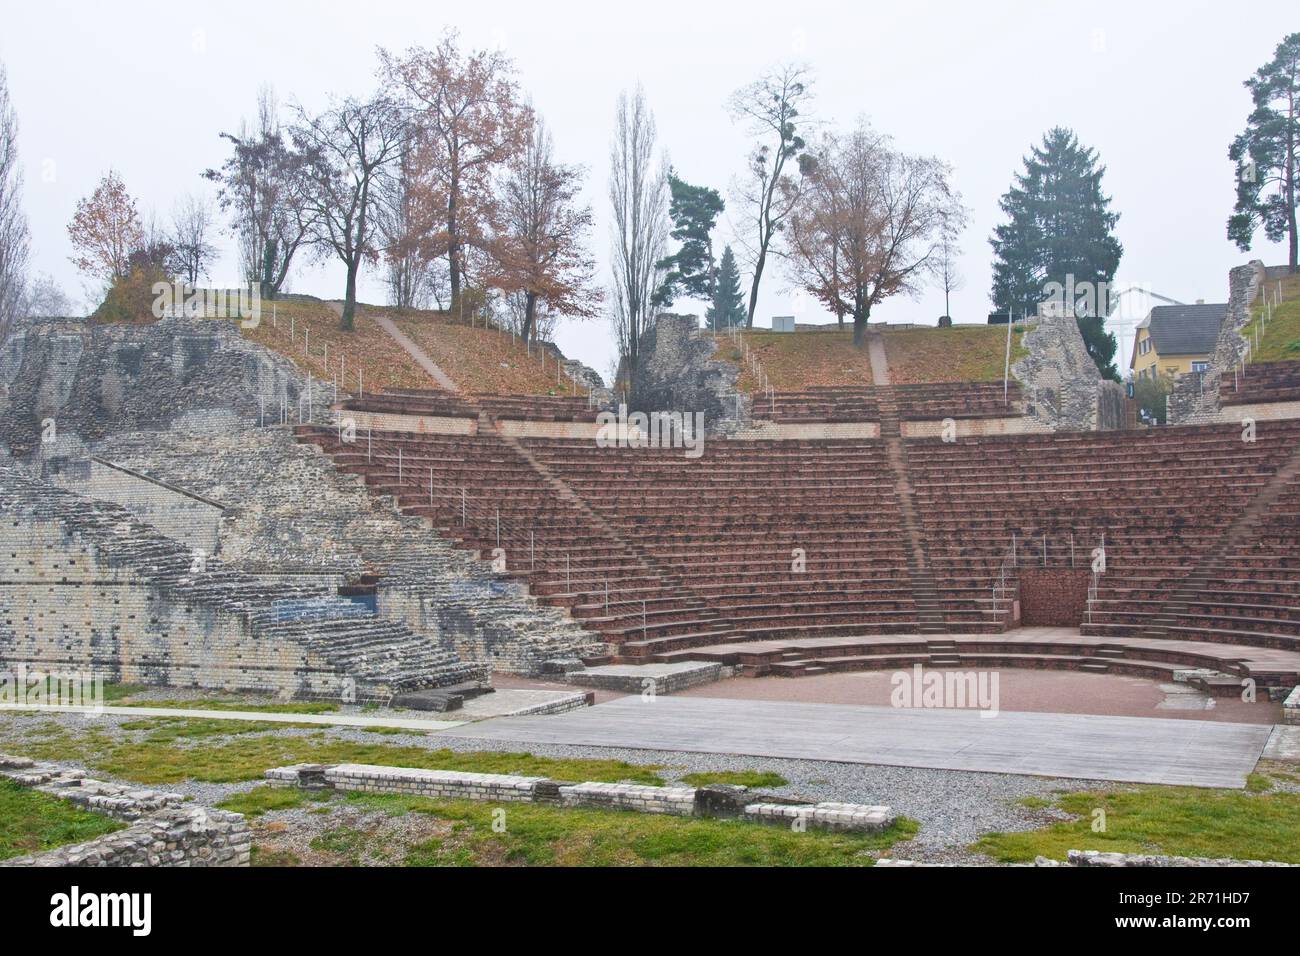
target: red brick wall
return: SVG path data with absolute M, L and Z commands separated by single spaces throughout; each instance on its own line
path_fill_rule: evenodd
M 1021 625 L 1026 626 L 1077 626 L 1083 623 L 1085 613 L 1090 576 L 1087 570 L 1041 568 L 1020 570 Z

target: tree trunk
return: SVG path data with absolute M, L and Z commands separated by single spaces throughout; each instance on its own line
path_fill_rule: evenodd
M 870 306 L 859 306 L 854 308 L 854 325 L 853 342 L 856 348 L 866 348 L 868 322 L 870 311 Z
M 1288 162 L 1287 169 L 1287 183 L 1286 188 L 1289 225 L 1289 270 L 1294 275 L 1298 269 L 1298 252 L 1300 248 L 1298 244 L 1297 225 L 1296 199 L 1294 175 L 1295 163 L 1293 160 Z M 1295 147 L 1288 151 L 1288 156 L 1294 156 Z
M 450 301 L 449 308 L 451 312 L 458 313 L 461 309 L 461 274 L 459 258 L 460 245 L 458 241 L 457 217 L 458 213 L 457 193 L 458 189 L 458 176 L 453 169 L 450 183 L 447 213 L 449 281 L 450 285 Z
M 535 321 L 537 297 L 535 293 L 527 292 L 525 298 L 525 312 L 523 332 L 523 337 L 526 343 L 532 337 L 536 337 L 536 325 Z
M 350 332 L 354 330 L 354 319 L 356 296 L 356 280 L 358 262 L 348 265 L 344 302 L 340 326 L 343 331 Z
M 746 323 L 746 328 L 752 328 L 759 290 L 761 277 L 763 271 L 766 249 L 761 249 L 755 265 L 754 274 L 751 285 L 751 290 Z

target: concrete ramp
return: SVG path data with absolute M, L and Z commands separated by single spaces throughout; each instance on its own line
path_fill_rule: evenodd
M 702 698 L 628 697 L 558 716 L 495 719 L 450 731 L 456 736 L 490 740 L 745 755 L 1144 783 L 1243 788 L 1270 736 L 1271 726 L 1188 720 L 1013 712 L 983 718 L 974 710 L 915 709 Z

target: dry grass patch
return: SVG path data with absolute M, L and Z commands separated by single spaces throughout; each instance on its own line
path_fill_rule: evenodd
M 536 394 L 569 396 L 587 394 L 561 372 L 557 378 L 557 364 L 553 356 L 548 353 L 543 365 L 542 351 L 535 347 L 530 350 L 512 336 L 481 325 L 476 327 L 452 321 L 442 313 L 432 312 L 406 313 L 388 312 L 389 316 L 401 331 L 419 345 L 440 368 L 464 391 L 474 393 Z M 384 310 L 366 306 L 366 313 L 377 313 Z
M 851 327 L 842 331 L 835 329 L 820 331 L 801 330 L 791 333 L 751 330 L 741 333 L 736 343 L 727 335 L 718 336 L 715 358 L 733 363 L 742 370 L 737 384 L 742 391 L 755 391 L 761 388 L 761 380 L 745 365 L 742 344 L 757 356 L 771 386 L 779 391 L 800 391 L 810 386 L 871 385 L 873 380 L 868 352 L 853 345 Z
M 340 357 L 343 361 L 344 392 L 356 393 L 360 369 L 362 386 L 367 393 L 393 388 L 433 389 L 439 387 L 410 355 L 376 324 L 373 318 L 359 306 L 352 333 L 341 330 L 339 314 L 326 303 L 306 300 L 277 300 L 273 303 L 264 301 L 261 321 L 256 328 L 239 328 L 245 337 L 285 356 L 299 368 L 325 383 L 334 383 L 340 374 Z M 320 392 L 322 401 L 333 400 L 333 390 L 325 385 Z
M 905 329 L 884 332 L 884 343 L 892 383 L 897 384 L 943 383 L 1000 381 L 1004 373 L 1006 341 L 1006 326 L 956 325 L 948 328 Z M 1012 366 L 1028 352 L 1022 345 L 1023 328 L 1013 326 L 1011 361 Z

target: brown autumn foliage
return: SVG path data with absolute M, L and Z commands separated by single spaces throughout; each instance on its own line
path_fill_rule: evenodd
M 944 228 L 958 225 L 966 214 L 950 184 L 948 167 L 935 158 L 908 155 L 895 150 L 887 138 L 860 123 L 848 136 L 827 135 L 805 161 L 807 172 L 798 204 L 787 224 L 793 278 L 837 316 L 853 316 L 855 345 L 863 346 L 871 309 L 892 295 L 915 292 L 936 266 Z
M 595 261 L 586 250 L 586 239 L 592 224 L 591 208 L 578 205 L 583 170 L 554 161 L 551 135 L 539 118 L 525 148 L 511 161 L 500 199 L 500 230 L 496 237 L 494 286 L 521 297 L 523 305 L 522 337 L 536 341 L 539 309 L 587 319 L 596 316 L 604 295 L 595 280 Z
M 145 244 L 144 230 L 134 200 L 128 193 L 121 179 L 115 171 L 111 170 L 102 178 L 91 197 L 79 200 L 75 214 L 67 229 L 75 252 L 72 261 L 81 271 L 110 283 L 126 278 L 131 270 L 131 256 Z
M 490 250 L 499 214 L 493 187 L 494 176 L 527 146 L 532 130 L 531 109 L 522 102 L 510 59 L 497 51 L 462 52 L 455 31 L 448 31 L 433 50 L 414 46 L 399 57 L 380 49 L 381 77 L 402 99 L 411 136 L 407 173 L 411 176 L 416 219 L 423 225 L 415 230 L 426 258 L 448 257 L 452 310 L 458 306 L 468 249 Z

